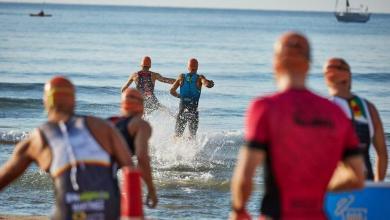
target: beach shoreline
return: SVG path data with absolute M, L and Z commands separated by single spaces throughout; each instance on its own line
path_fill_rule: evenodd
M 47 216 L 30 215 L 20 215 L 4 214 L 0 214 L 0 220 L 47 220 L 50 218 Z

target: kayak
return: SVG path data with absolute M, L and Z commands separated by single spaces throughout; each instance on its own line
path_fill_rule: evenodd
M 44 15 L 40 14 L 30 14 L 30 16 L 35 17 L 50 17 L 53 15 L 49 14 L 42 14 Z

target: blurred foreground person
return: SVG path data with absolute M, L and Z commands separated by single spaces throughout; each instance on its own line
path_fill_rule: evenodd
M 142 119 L 142 117 L 144 110 L 143 98 L 140 92 L 135 89 L 129 88 L 122 93 L 121 102 L 121 116 L 116 116 L 109 118 L 119 130 L 125 139 L 132 154 L 132 155 L 136 155 L 138 161 L 138 165 L 141 171 L 142 177 L 147 186 L 148 193 L 146 202 L 148 206 L 154 208 L 157 204 L 158 200 L 152 177 L 152 170 L 150 164 L 150 159 L 148 151 L 148 142 L 152 133 L 152 129 L 148 122 Z
M 325 64 L 323 69 L 326 83 L 331 97 L 331 101 L 340 106 L 349 119 L 352 120 L 355 130 L 359 138 L 360 144 L 364 151 L 365 169 L 366 179 L 378 181 L 383 181 L 386 175 L 388 159 L 388 154 L 385 141 L 385 136 L 381 120 L 378 111 L 372 103 L 365 99 L 358 96 L 351 92 L 352 79 L 350 66 L 343 58 L 330 58 Z M 369 155 L 369 149 L 372 144 L 376 153 L 375 173 L 373 170 Z
M 155 84 L 156 80 L 164 83 L 173 84 L 175 81 L 175 79 L 164 77 L 158 73 L 150 71 L 151 65 L 151 58 L 145 55 L 141 61 L 141 65 L 142 69 L 140 71 L 136 72 L 131 75 L 126 83 L 121 90 L 123 92 L 131 85 L 134 80 L 137 90 L 141 92 L 141 93 L 144 98 L 144 104 L 146 113 L 150 113 L 161 108 L 167 108 L 160 104 L 157 98 L 154 93 Z
M 206 79 L 204 75 L 197 74 L 198 66 L 198 62 L 194 57 L 188 61 L 187 67 L 189 72 L 184 74 L 180 74 L 170 90 L 171 95 L 180 99 L 179 112 L 176 119 L 175 132 L 175 137 L 180 137 L 183 135 L 185 128 L 188 122 L 188 126 L 190 134 L 190 138 L 193 139 L 196 137 L 199 121 L 199 117 L 198 106 L 201 93 L 202 85 L 208 88 L 212 88 L 214 85 L 214 81 Z M 180 87 L 180 93 L 178 94 L 176 90 Z
M 72 83 L 66 78 L 57 76 L 45 84 L 43 102 L 48 115 L 48 121 L 33 131 L 29 138 L 18 143 L 11 157 L 0 169 L 0 190 L 18 178 L 33 161 L 43 170 L 49 173 L 53 180 L 55 193 L 55 207 L 53 219 L 104 219 L 108 220 L 119 219 L 120 205 L 120 194 L 116 177 L 116 171 L 112 164 L 117 163 L 121 166 L 132 166 L 132 164 L 126 144 L 120 134 L 106 121 L 90 116 L 79 116 L 74 114 L 75 100 L 75 89 Z
M 344 177 L 333 181 L 330 187 L 333 190 L 362 187 L 364 183 L 363 162 L 361 151 L 358 147 L 358 140 L 350 122 L 339 108 L 328 100 L 314 94 L 306 88 L 305 83 L 310 64 L 310 48 L 307 39 L 298 33 L 289 32 L 283 35 L 275 44 L 273 69 L 279 91 L 272 95 L 256 99 L 250 104 L 246 118 L 245 138 L 246 144 L 240 151 L 231 184 L 232 198 L 232 206 L 231 219 L 245 219 L 249 217 L 245 207 L 252 190 L 252 179 L 258 166 L 265 162 L 265 192 L 261 207 L 261 219 L 326 219 L 323 202 L 326 190 L 339 161 L 343 161 L 346 168 L 350 173 Z

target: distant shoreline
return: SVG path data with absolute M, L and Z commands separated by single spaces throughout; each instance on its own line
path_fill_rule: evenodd
M 47 220 L 50 218 L 47 216 L 30 215 L 12 215 L 4 214 L 0 214 L 0 220 Z

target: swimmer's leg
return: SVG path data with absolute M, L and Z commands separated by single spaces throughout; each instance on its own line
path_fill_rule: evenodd
M 198 128 L 199 120 L 199 112 L 197 111 L 190 113 L 189 123 L 189 127 L 190 137 L 191 139 L 195 139 Z

